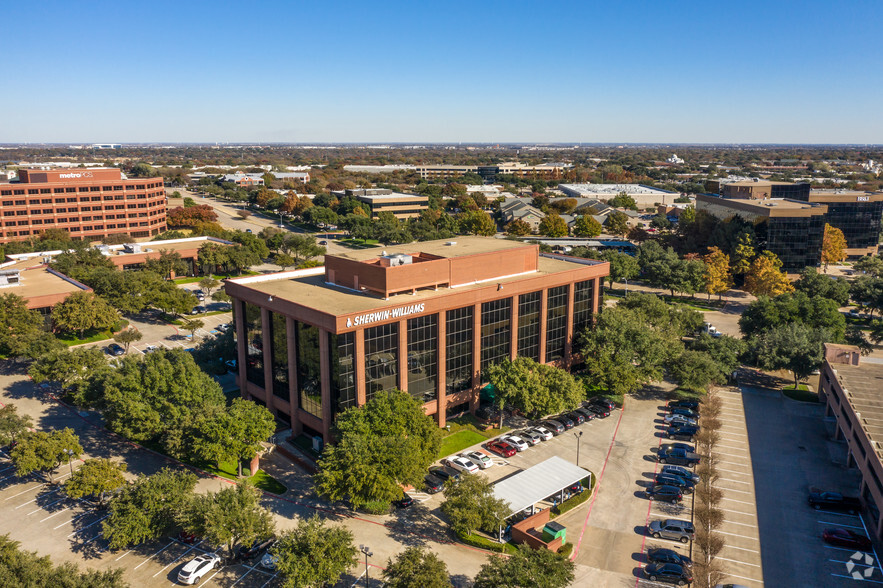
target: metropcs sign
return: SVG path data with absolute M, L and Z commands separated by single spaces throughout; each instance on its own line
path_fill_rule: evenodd
M 420 303 L 388 310 L 379 311 L 356 316 L 356 317 L 347 318 L 346 327 L 348 328 L 401 317 L 423 312 L 425 307 L 424 303 Z
M 91 172 L 71 173 L 62 173 L 57 176 L 61 179 L 72 179 L 84 177 L 93 177 L 93 173 Z

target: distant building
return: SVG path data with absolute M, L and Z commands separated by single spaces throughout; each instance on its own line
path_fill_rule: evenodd
M 683 164 L 685 161 L 681 158 L 676 155 L 677 154 L 673 154 L 665 161 L 670 164 L 675 165 Z
M 235 173 L 233 174 L 227 174 L 222 176 L 221 179 L 224 182 L 232 182 L 241 187 L 247 187 L 264 185 L 263 174 L 255 174 Z
M 881 235 L 881 219 L 883 219 L 883 192 L 874 193 L 842 190 L 810 190 L 807 202 L 827 205 L 828 211 L 825 217 L 825 222 L 841 230 L 847 242 L 847 256 L 854 257 L 877 253 Z
M 405 164 L 391 164 L 389 165 L 346 165 L 343 167 L 344 171 L 356 173 L 383 174 L 389 174 L 398 171 L 413 171 L 416 166 Z
M 622 193 L 632 197 L 640 208 L 645 208 L 653 207 L 661 203 L 667 204 L 673 202 L 675 198 L 679 197 L 680 193 L 638 184 L 596 184 L 584 183 L 582 184 L 559 184 L 558 188 L 568 196 L 577 198 L 581 197 L 586 198 L 608 200 Z
M 269 172 L 274 176 L 276 180 L 298 182 L 305 184 L 309 183 L 311 178 L 309 173 L 305 172 Z
M 564 171 L 573 165 L 565 163 L 546 163 L 533 166 L 515 162 L 510 162 L 497 165 L 483 166 L 435 165 L 416 166 L 415 170 L 422 179 L 453 179 L 468 173 L 475 173 L 482 177 L 485 181 L 492 182 L 500 175 L 512 175 L 518 178 L 551 180 L 560 179 L 563 175 Z
M 545 214 L 541 210 L 529 204 L 529 200 L 521 198 L 509 198 L 500 204 L 500 209 L 504 227 L 515 220 L 522 220 L 528 224 L 533 232 L 538 232 L 541 221 L 545 218 Z
M 705 185 L 708 192 L 722 196 L 726 198 L 743 199 L 790 198 L 806 201 L 810 190 L 810 183 L 777 182 L 755 179 L 734 181 L 718 180 L 708 180 Z
M 380 212 L 390 212 L 400 219 L 405 219 L 419 216 L 422 211 L 429 208 L 429 196 L 413 194 L 396 193 L 388 189 L 373 188 L 369 189 L 351 189 L 331 192 L 340 198 L 345 195 L 353 197 L 369 206 L 372 218 L 377 219 Z
M 0 183 L 0 212 L 3 216 L 0 231 L 0 243 L 24 239 L 37 235 L 47 229 L 62 229 L 68 231 L 74 239 L 98 240 L 109 235 L 125 233 L 137 238 L 150 237 L 166 230 L 166 199 L 162 177 L 144 178 L 125 178 L 118 168 L 93 168 L 89 169 L 40 170 L 19 169 L 18 181 Z

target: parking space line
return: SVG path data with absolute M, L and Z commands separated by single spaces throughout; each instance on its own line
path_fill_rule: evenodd
M 738 447 L 722 445 L 719 445 L 719 447 L 721 447 L 729 449 L 741 450 L 745 452 L 746 453 L 748 453 L 748 449 L 747 451 L 744 447 Z
M 743 494 L 754 495 L 754 492 L 746 491 L 742 490 L 738 490 L 727 488 L 719 488 L 722 490 L 726 492 L 733 492 Z
M 220 567 L 215 573 L 210 576 L 209 577 L 209 578 L 205 580 L 205 584 L 208 584 L 209 581 L 222 570 L 221 569 Z
M 859 519 L 864 529 L 865 533 L 866 536 L 871 537 L 871 535 L 868 531 L 863 519 L 863 517 L 859 516 Z M 876 547 L 872 544 L 872 550 L 874 554 L 875 561 L 879 562 L 880 560 L 878 555 L 876 551 Z
M 6 498 L 5 501 L 11 500 L 11 499 L 31 491 L 42 487 L 46 485 L 46 483 L 42 483 L 27 489 L 12 496 Z
M 724 548 L 738 549 L 737 550 L 750 552 L 752 553 L 759 554 L 759 551 L 746 548 L 739 547 L 728 544 L 724 544 Z
M 759 580 L 751 578 L 740 576 L 733 574 L 727 574 L 727 577 L 737 578 L 754 582 L 758 583 L 762 585 L 764 584 L 762 580 Z
M 170 541 L 167 545 L 152 555 L 133 569 L 136 570 L 167 549 L 173 545 L 178 543 L 175 541 Z
M 845 578 L 853 580 L 857 580 L 851 576 L 841 575 L 843 574 L 837 574 L 831 573 L 830 575 L 834 577 L 838 577 Z M 874 580 L 865 578 L 864 578 L 860 581 L 867 582 L 875 583 L 879 584 L 883 584 L 883 581 Z
M 55 530 L 59 528 L 68 524 L 72 524 L 74 521 L 87 515 L 91 513 L 87 512 L 84 512 L 63 523 L 59 524 L 58 526 L 54 527 L 54 531 Z
M 241 581 L 253 571 L 254 571 L 254 568 L 253 568 L 246 566 L 248 569 L 245 573 L 232 584 L 231 587 L 236 585 L 237 584 Z
M 95 521 L 94 521 L 88 525 L 77 530 L 69 534 L 68 537 L 69 538 L 74 535 L 102 521 L 111 515 L 108 514 Z
M 843 516 L 841 517 L 855 518 L 861 520 L 861 517 L 858 515 L 829 511 L 820 509 L 815 512 L 826 514 L 824 515 Z
M 726 435 L 732 435 L 740 437 L 747 438 L 747 434 L 742 433 L 738 433 L 731 431 L 725 432 Z M 721 439 L 726 440 L 726 436 L 725 435 L 721 435 Z
M 716 531 L 719 533 L 727 535 L 734 536 L 751 540 L 757 542 L 759 541 L 759 539 L 755 537 L 748 536 L 732 533 L 721 531 Z
M 723 561 L 728 561 L 739 564 L 744 565 L 760 568 L 761 566 L 757 564 L 754 564 L 737 560 L 730 559 L 719 556 L 717 556 L 716 559 L 725 560 Z
M 190 547 L 189 549 L 166 565 L 162 569 L 152 576 L 154 578 L 171 566 L 184 557 L 189 553 L 198 547 L 203 541 L 202 539 L 200 542 Z
M 131 553 L 132 553 L 133 550 L 129 550 L 124 553 L 117 558 L 116 559 L 115 561 L 119 561 L 127 555 Z
M 754 506 L 755 503 L 737 500 L 736 499 L 728 498 L 724 495 L 723 499 L 731 502 L 737 502 L 737 503 L 749 505 Z
M 68 498 L 69 497 L 65 496 L 57 500 L 42 507 L 36 509 L 26 514 L 28 515 L 25 516 L 29 516 L 38 512 L 44 511 L 45 509 L 58 503 L 68 499 Z
M 739 523 L 734 521 L 729 520 L 725 520 L 724 524 L 731 524 L 749 527 L 752 528 L 757 528 L 757 526 L 755 525 L 743 523 Z
M 847 525 L 842 523 L 831 522 L 827 521 L 818 520 L 815 522 L 822 524 L 830 525 L 834 525 L 840 527 L 844 527 L 856 529 L 863 529 L 863 527 L 851 525 Z
M 877 564 L 871 565 L 864 564 L 858 561 L 850 560 L 853 563 L 855 567 L 866 567 L 874 569 L 878 569 Z M 842 563 L 844 564 L 849 563 L 848 561 L 829 559 L 828 561 L 836 563 Z
M 264 584 L 260 587 L 262 588 L 265 588 L 276 576 L 278 573 L 278 572 L 274 574 L 273 574 L 269 580 Z M 361 579 L 361 576 L 360 577 Z
M 16 510 L 34 502 L 35 502 L 41 498 L 40 496 L 37 497 L 27 502 L 22 504 L 15 507 L 15 511 Z M 45 496 L 49 496 L 57 492 L 58 490 L 56 489 L 44 495 Z
M 0 472 L 3 472 L 14 469 L 15 467 L 16 466 L 12 465 L 11 466 L 1 469 Z
M 756 517 L 756 513 L 751 513 L 740 511 L 733 510 L 729 509 L 724 509 L 722 508 L 718 510 L 720 510 L 737 514 Z
M 729 453 L 727 453 L 715 450 L 714 454 L 719 455 L 721 455 L 729 457 L 733 457 L 737 458 L 744 459 L 748 456 L 746 455 L 740 455 Z
M 44 522 L 49 519 L 54 517 L 55 516 L 71 509 L 73 507 L 69 506 L 68 506 L 40 520 L 39 522 Z
M 746 473 L 743 469 L 742 471 L 736 470 L 727 469 L 718 467 L 717 470 L 721 471 L 725 471 L 731 473 L 745 474 Z
M 721 481 L 725 481 L 733 483 L 738 483 L 746 485 L 752 485 L 748 482 L 746 482 L 732 479 L 728 478 L 719 477 L 718 479 Z
M 868 553 L 866 552 L 861 550 L 853 549 L 849 549 L 827 545 L 823 545 L 824 548 L 838 550 L 853 553 L 859 552 L 860 553 Z

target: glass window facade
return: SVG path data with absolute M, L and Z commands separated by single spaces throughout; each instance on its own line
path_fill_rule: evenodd
M 541 292 L 535 292 L 519 295 L 518 318 L 517 355 L 539 361 L 540 322 Z
M 298 388 L 300 408 L 318 418 L 322 418 L 321 377 L 320 360 L 319 331 L 317 327 L 296 321 L 295 328 Z
M 471 388 L 473 373 L 473 307 L 469 306 L 446 312 L 446 394 L 450 395 Z
M 844 234 L 848 248 L 865 248 L 877 246 L 881 230 L 881 217 L 883 217 L 883 201 L 877 202 L 827 203 L 828 209 L 826 220 L 829 224 L 841 230 Z
M 408 392 L 412 396 L 425 402 L 438 398 L 438 315 L 432 314 L 407 320 L 408 362 Z
M 370 400 L 378 391 L 391 390 L 398 387 L 398 336 L 398 322 L 365 329 L 365 384 L 366 401 Z
M 800 270 L 807 266 L 816 267 L 820 265 L 823 234 L 825 218 L 822 214 L 810 217 L 773 217 L 765 220 L 757 226 L 756 231 L 758 235 L 763 237 L 762 245 L 779 257 L 785 270 Z
M 331 391 L 332 411 L 335 415 L 357 404 L 355 380 L 355 333 L 351 332 L 339 335 L 329 334 L 328 340 L 329 344 L 329 353 L 331 373 Z
M 548 362 L 564 358 L 567 329 L 568 285 L 551 288 L 547 291 L 547 323 L 545 361 Z
M 289 372 L 288 349 L 286 322 L 285 316 L 280 314 L 271 312 L 270 331 L 272 366 L 273 394 L 278 397 L 289 401 Z
M 264 372 L 263 347 L 263 332 L 261 314 L 261 307 L 245 302 L 244 307 L 245 330 L 247 346 L 246 351 L 246 377 L 248 381 L 261 387 L 265 387 Z
M 511 340 L 511 314 L 512 298 L 505 298 L 495 301 L 482 303 L 481 310 L 481 371 L 485 370 L 489 365 L 500 362 L 510 356 Z
M 582 282 L 577 282 L 574 287 L 573 322 L 573 328 L 574 338 L 577 339 L 588 328 L 592 326 L 593 312 L 593 302 L 595 286 L 595 280 L 587 280 Z

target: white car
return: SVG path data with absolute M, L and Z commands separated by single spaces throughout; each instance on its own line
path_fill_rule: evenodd
M 531 430 L 537 434 L 545 441 L 551 440 L 553 437 L 553 433 L 547 429 L 543 427 L 535 427 Z
M 544 440 L 542 436 L 532 430 L 528 429 L 519 433 L 519 436 L 533 446 L 537 445 Z
M 265 553 L 260 562 L 261 567 L 270 570 L 275 570 L 278 559 L 277 556 L 269 552 Z
M 446 464 L 456 470 L 461 472 L 474 473 L 479 470 L 479 466 L 469 459 L 462 456 L 456 456 L 446 460 Z
M 145 354 L 153 352 L 158 350 L 160 346 L 156 345 L 150 344 L 145 347 L 144 352 Z
M 515 447 L 518 452 L 521 452 L 529 448 L 529 444 L 519 437 L 514 435 L 505 435 L 499 439 Z
M 217 554 L 211 553 L 207 553 L 196 557 L 185 565 L 178 574 L 178 581 L 186 585 L 192 585 L 196 584 L 210 571 L 220 564 L 221 558 Z
M 474 451 L 472 452 L 465 453 L 461 456 L 468 459 L 477 465 L 482 469 L 486 469 L 492 466 L 494 462 L 489 456 L 480 452 Z

